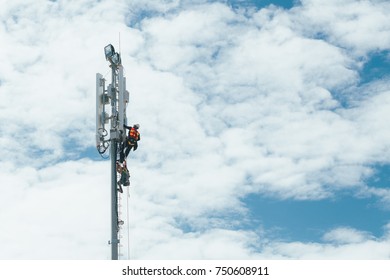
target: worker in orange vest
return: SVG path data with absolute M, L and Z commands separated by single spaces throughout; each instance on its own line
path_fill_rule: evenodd
M 135 151 L 138 147 L 138 141 L 140 141 L 140 134 L 138 130 L 140 126 L 139 124 L 134 124 L 132 127 L 124 125 L 124 128 L 128 129 L 129 131 L 128 135 L 126 139 L 120 154 L 120 160 L 122 163 L 126 157 L 127 159 L 127 157 L 131 150 L 132 149 Z

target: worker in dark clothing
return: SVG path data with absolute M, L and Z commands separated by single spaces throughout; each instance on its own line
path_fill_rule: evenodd
M 123 162 L 127 157 L 131 150 L 132 149 L 135 151 L 138 147 L 138 141 L 140 141 L 140 134 L 138 130 L 140 126 L 138 125 L 140 124 L 134 124 L 133 127 L 128 126 L 124 125 L 124 128 L 129 130 L 128 136 L 122 146 L 120 154 L 120 162 Z
M 130 175 L 129 171 L 127 168 L 126 161 L 125 161 L 122 163 L 117 162 L 116 165 L 116 172 L 120 174 L 120 178 L 118 182 L 117 181 L 118 187 L 118 189 L 117 190 L 122 193 L 123 193 L 123 190 L 122 185 L 125 186 L 130 186 L 130 180 L 129 182 Z

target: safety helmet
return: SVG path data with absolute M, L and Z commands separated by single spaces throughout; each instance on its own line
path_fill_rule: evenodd
M 133 127 L 137 129 L 139 129 L 140 125 L 138 124 L 134 124 L 134 126 Z

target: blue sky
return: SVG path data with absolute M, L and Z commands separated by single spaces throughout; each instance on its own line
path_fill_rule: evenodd
M 328 230 L 342 226 L 357 228 L 371 233 L 377 237 L 382 236 L 384 230 L 383 226 L 389 219 L 388 211 L 385 211 L 376 205 L 374 201 L 370 199 L 359 199 L 341 195 L 338 198 L 330 201 L 303 201 L 299 202 L 295 201 L 277 201 L 255 196 L 248 197 L 245 201 L 250 208 L 252 216 L 254 220 L 258 219 L 258 224 L 261 224 L 270 229 L 269 235 L 288 241 L 298 240 L 308 242 L 321 242 L 322 235 Z M 255 222 L 251 227 L 256 225 Z
M 361 77 L 362 83 L 369 82 L 373 80 L 381 79 L 387 76 L 390 68 L 390 56 L 389 51 L 382 51 L 378 52 L 371 53 L 361 72 Z
M 0 160 L 0 223 L 4 229 L 0 234 L 0 259 L 110 259 L 107 241 L 110 237 L 109 160 L 101 158 L 95 148 L 95 73 L 100 72 L 109 80 L 110 70 L 103 54 L 103 47 L 111 42 L 117 49 L 120 34 L 122 60 L 131 101 L 127 109 L 129 123 L 140 123 L 141 141 L 138 150 L 128 160 L 131 176 L 130 196 L 122 195 L 121 217 L 124 221 L 122 258 L 151 259 L 388 259 L 390 247 L 390 179 L 390 135 L 388 127 L 390 120 L 390 31 L 387 1 L 321 0 L 284 1 L 170 1 L 83 0 L 75 2 L 30 0 L 0 3 L 0 97 L 7 101 L 0 104 L 0 143 L 3 155 Z M 27 222 L 19 223 L 20 216 Z M 132 251 L 127 252 L 128 241 Z
M 238 7 L 253 6 L 258 8 L 262 8 L 272 4 L 273 5 L 281 7 L 288 9 L 292 8 L 297 1 L 289 0 L 254 0 L 256 1 L 250 0 L 242 0 L 237 1 L 231 0 L 233 1 L 226 1 L 234 7 Z

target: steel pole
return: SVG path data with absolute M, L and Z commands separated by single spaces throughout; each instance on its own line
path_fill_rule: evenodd
M 118 220 L 117 185 L 117 177 L 116 166 L 117 144 L 117 140 L 114 138 L 111 142 L 111 199 L 111 252 L 112 260 L 118 260 L 118 247 L 119 243 L 118 236 Z
M 117 181 L 116 163 L 117 157 L 117 143 L 118 131 L 117 114 L 116 79 L 116 69 L 114 65 L 111 65 L 112 69 L 111 98 L 112 103 L 111 134 L 111 148 L 110 152 L 111 158 L 111 250 L 112 260 L 118 260 L 118 247 L 119 243 L 118 234 L 118 204 Z

